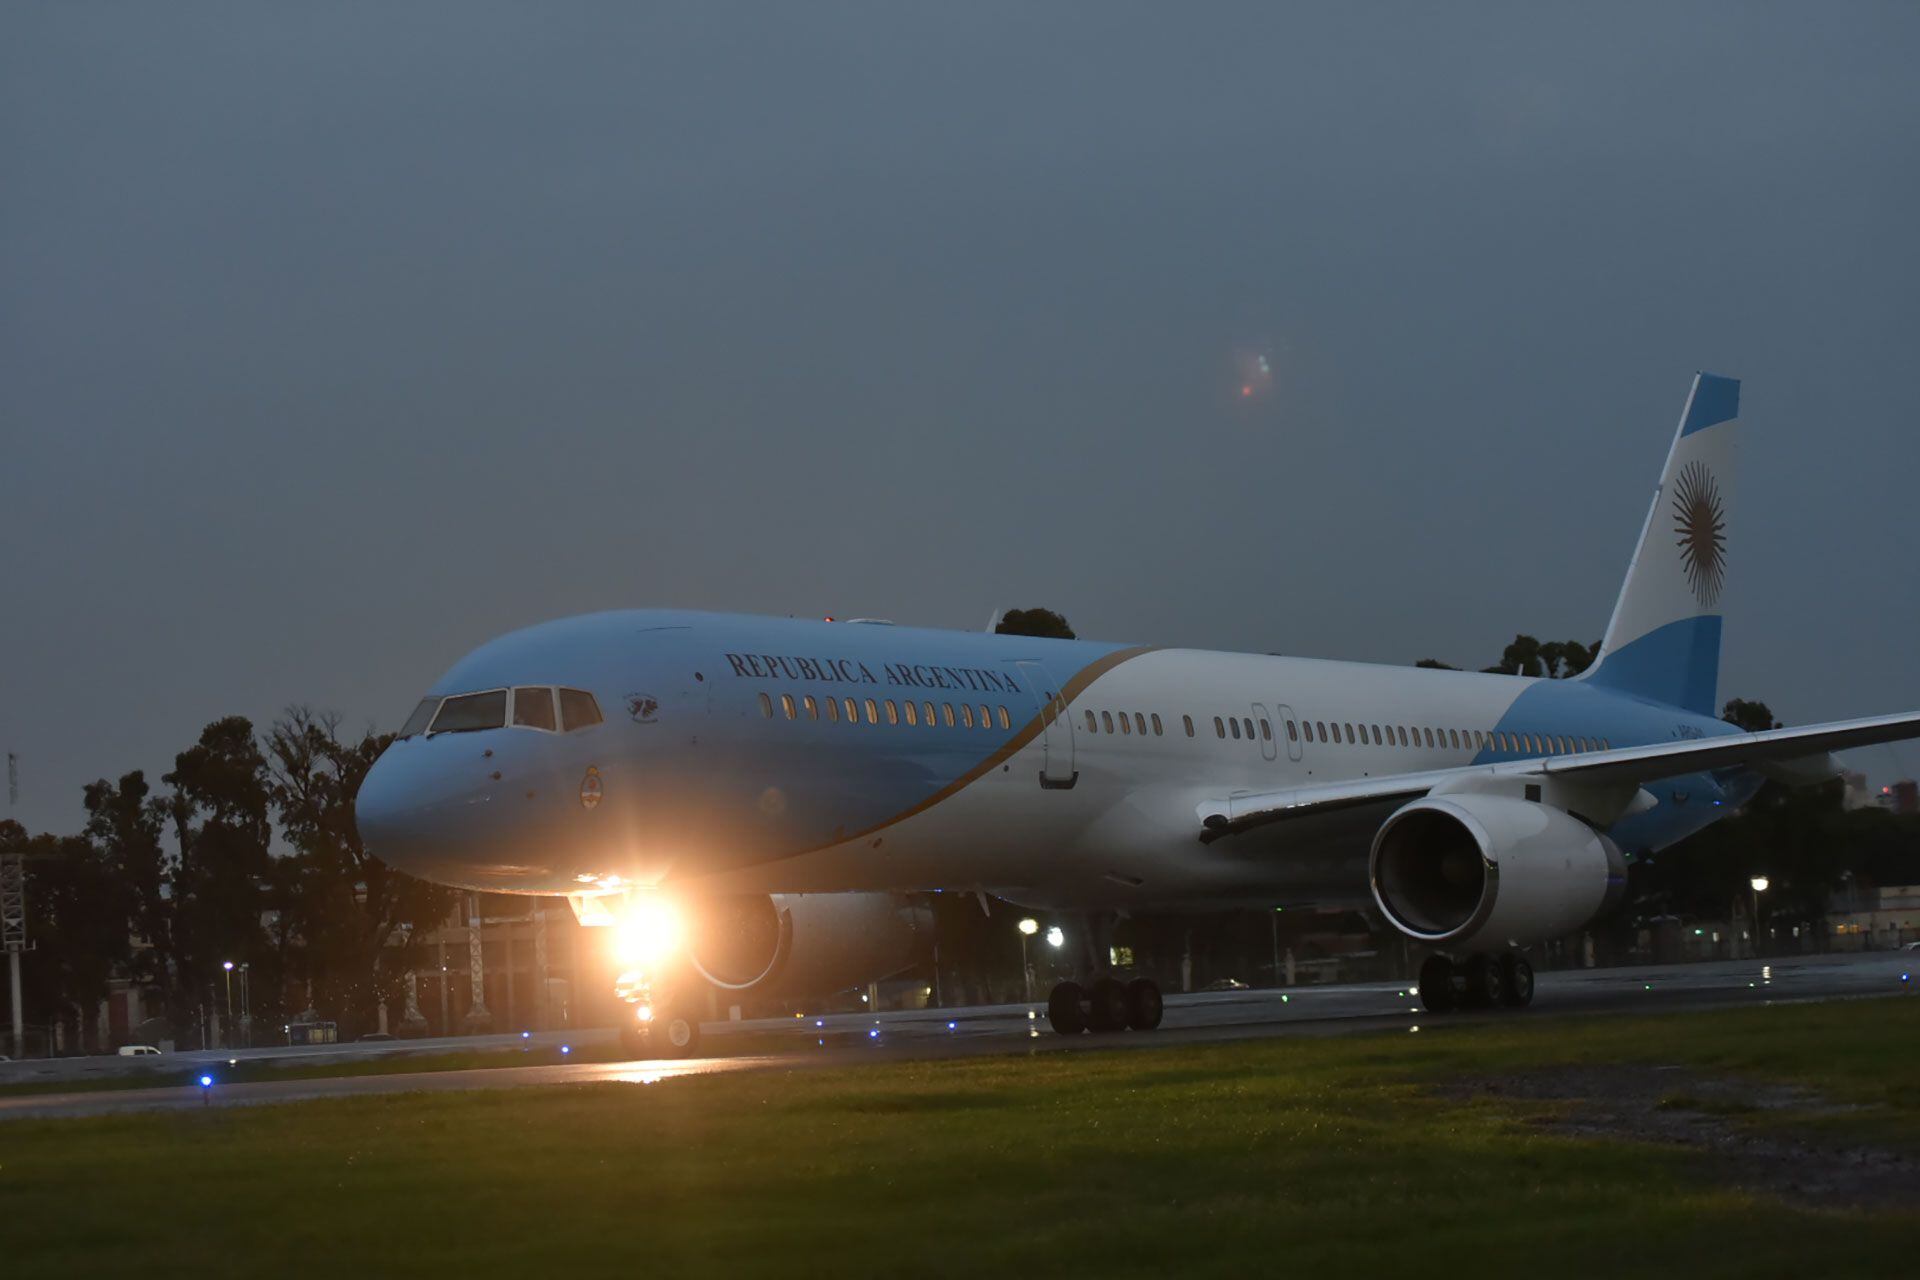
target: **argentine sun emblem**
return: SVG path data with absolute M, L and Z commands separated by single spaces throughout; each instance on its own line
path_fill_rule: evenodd
M 599 770 L 593 766 L 589 766 L 583 779 L 579 793 L 580 801 L 584 808 L 591 810 L 599 804 L 603 796 L 603 786 Z
M 1713 475 L 1703 462 L 1697 460 L 1687 464 L 1676 481 L 1673 501 L 1674 529 L 1682 565 L 1693 593 L 1703 607 L 1710 608 L 1716 604 L 1724 580 L 1725 528 L 1724 507 Z

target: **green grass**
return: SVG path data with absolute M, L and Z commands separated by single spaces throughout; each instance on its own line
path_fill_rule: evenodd
M 770 1071 L 620 1085 L 347 1098 L 270 1107 L 0 1124 L 0 1273 L 12 1278 L 139 1272 L 222 1277 L 310 1269 L 343 1274 L 592 1275 L 1189 1275 L 1426 1273 L 1565 1277 L 1661 1271 L 1690 1277 L 1907 1273 L 1920 1242 L 1915 1211 L 1820 1210 L 1718 1186 L 1701 1158 L 1669 1147 L 1569 1136 L 1535 1122 L 1554 1105 L 1433 1091 L 1452 1080 L 1568 1063 L 1688 1064 L 1718 1074 L 1800 1083 L 1855 1106 L 1884 1142 L 1920 1144 L 1912 1066 L 1920 1059 L 1920 1000 L 1899 999 L 1631 1019 L 1540 1018 L 1367 1037 Z

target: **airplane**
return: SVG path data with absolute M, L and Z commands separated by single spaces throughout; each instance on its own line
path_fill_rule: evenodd
M 1524 950 L 1603 918 L 1624 896 L 1628 865 L 1735 812 L 1769 777 L 1800 786 L 1836 775 L 1832 751 L 1920 736 L 1920 712 L 1747 733 L 1715 717 L 1740 383 L 1701 372 L 1693 382 L 1597 659 L 1575 678 L 1551 679 L 898 626 L 662 610 L 611 611 L 531 626 L 482 645 L 439 679 L 362 782 L 356 820 L 370 852 L 404 871 L 469 890 L 567 897 L 582 921 L 620 931 L 629 1047 L 667 1057 L 697 1050 L 700 995 L 848 985 L 908 967 L 924 937 L 929 892 L 991 893 L 1025 908 L 1086 913 L 1084 970 L 1049 993 L 1048 1022 L 1060 1034 L 1157 1027 L 1163 998 L 1152 979 L 1112 974 L 1099 940 L 1123 914 L 1253 905 L 1349 905 L 1371 910 L 1424 950 L 1417 991 L 1427 1009 L 1528 1005 L 1534 976 Z

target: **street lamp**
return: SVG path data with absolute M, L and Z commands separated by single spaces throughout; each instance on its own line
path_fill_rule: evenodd
M 223 1039 L 225 1047 L 230 1047 L 233 1031 L 232 974 L 235 966 L 233 961 L 223 961 L 223 968 L 225 972 L 226 1020 Z
M 1026 917 L 1019 920 L 1017 926 L 1021 941 L 1022 963 L 1023 978 L 1027 1001 L 1031 1002 L 1033 998 L 1032 972 L 1028 957 L 1028 939 L 1038 932 L 1039 925 L 1033 917 Z
M 1046 940 L 1051 947 L 1058 949 L 1064 945 L 1064 931 L 1058 926 L 1054 926 L 1047 929 Z
M 1753 896 L 1752 924 L 1755 956 L 1760 955 L 1760 894 L 1767 891 L 1770 885 L 1769 878 L 1761 874 L 1750 878 L 1750 886 Z

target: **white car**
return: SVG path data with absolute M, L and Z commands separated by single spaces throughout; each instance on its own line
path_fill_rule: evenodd
M 161 1056 L 161 1051 L 156 1047 L 145 1045 L 122 1045 L 117 1050 L 118 1056 L 128 1057 L 141 1056 Z

